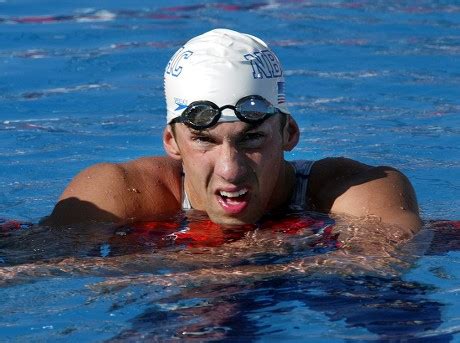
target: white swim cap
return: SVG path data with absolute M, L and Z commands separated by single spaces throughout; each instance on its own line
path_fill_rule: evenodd
M 194 38 L 189 41 L 173 55 L 166 68 L 164 76 L 164 83 L 167 108 L 167 123 L 180 116 L 186 107 L 192 102 L 202 100 L 210 101 L 221 107 L 225 105 L 234 105 L 242 98 L 249 95 L 259 95 L 266 99 L 281 111 L 289 114 L 285 101 L 283 70 L 277 57 L 268 47 L 266 43 L 256 37 L 226 29 L 215 29 Z M 224 109 L 220 121 L 234 121 L 238 120 L 232 109 Z

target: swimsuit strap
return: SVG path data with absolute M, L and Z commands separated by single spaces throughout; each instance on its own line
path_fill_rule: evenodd
M 307 207 L 307 197 L 308 181 L 310 174 L 311 169 L 315 161 L 301 160 L 298 161 L 289 161 L 293 167 L 295 172 L 295 177 L 296 177 L 294 190 L 289 205 L 290 208 L 296 210 L 305 210 Z
M 182 210 L 186 211 L 187 210 L 191 210 L 192 208 L 190 201 L 185 189 L 185 175 L 182 171 L 181 175 L 182 183 L 181 181 L 182 187 L 182 193 L 181 198 L 182 196 L 182 202 L 181 207 L 182 205 Z

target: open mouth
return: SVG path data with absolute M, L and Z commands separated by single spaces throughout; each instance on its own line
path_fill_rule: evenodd
M 236 214 L 242 212 L 246 207 L 248 203 L 248 189 L 244 188 L 237 191 L 232 192 L 226 191 L 219 191 L 218 196 L 218 201 L 225 211 L 232 214 Z

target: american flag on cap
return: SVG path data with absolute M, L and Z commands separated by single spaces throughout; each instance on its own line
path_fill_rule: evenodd
M 277 101 L 278 99 L 278 104 L 285 103 L 285 101 L 286 101 L 284 88 L 285 82 L 280 81 L 282 82 L 277 82 L 278 90 L 278 94 Z

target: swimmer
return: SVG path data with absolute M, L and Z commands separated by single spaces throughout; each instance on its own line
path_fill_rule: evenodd
M 408 179 L 395 168 L 383 166 L 374 167 L 346 158 L 327 158 L 316 161 L 285 161 L 284 153 L 293 149 L 299 141 L 300 131 L 293 114 L 288 109 L 284 91 L 283 67 L 275 54 L 260 38 L 226 29 L 215 29 L 190 40 L 173 55 L 165 70 L 164 81 L 167 112 L 163 140 L 166 156 L 146 157 L 124 163 L 100 163 L 83 170 L 70 183 L 64 191 L 50 216 L 43 220 L 42 224 L 55 226 L 109 222 L 120 223 L 166 219 L 188 209 L 204 211 L 212 221 L 223 226 L 239 226 L 258 222 L 264 215 L 289 208 L 341 214 L 364 218 L 371 217 L 391 226 L 401 228 L 407 238 L 420 229 L 421 224 L 415 192 Z

